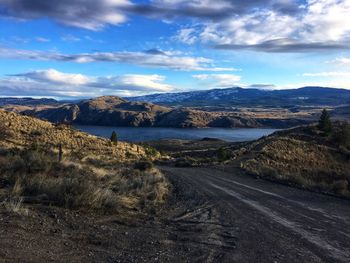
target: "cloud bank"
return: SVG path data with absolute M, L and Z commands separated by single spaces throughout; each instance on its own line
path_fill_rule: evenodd
M 205 86 L 213 88 L 227 88 L 239 85 L 240 84 L 238 84 L 241 79 L 241 77 L 237 75 L 231 74 L 199 74 L 195 75 L 192 75 L 193 78 L 199 81 L 199 84 L 205 85 Z
M 178 33 L 178 39 L 186 43 L 191 44 L 197 41 L 211 44 L 216 48 L 230 50 L 246 49 L 250 50 L 268 52 L 315 52 L 346 49 L 350 48 L 349 42 L 350 38 L 350 0 L 308 0 L 304 2 L 292 1 L 243 1 L 250 2 L 245 4 L 241 1 L 219 1 L 219 3 L 225 3 L 232 8 L 238 6 L 238 2 L 243 3 L 242 12 L 231 13 L 231 15 L 223 16 L 220 20 L 196 22 L 193 26 L 183 28 Z M 204 6 L 209 6 L 209 2 L 203 1 L 198 1 Z M 263 6 L 260 5 L 266 3 L 268 4 Z
M 162 51 L 154 49 L 143 52 L 132 52 L 128 51 L 116 52 L 99 52 L 75 54 L 65 54 L 53 52 L 35 51 L 14 49 L 2 48 L 0 46 L 0 58 L 8 58 L 30 60 L 40 60 L 55 61 L 80 63 L 103 62 L 125 63 L 148 67 L 153 67 L 176 70 L 183 71 L 235 71 L 235 68 L 227 68 L 215 67 L 212 60 L 204 57 L 195 57 L 179 55 L 177 52 L 167 51 Z
M 107 94 L 114 95 L 121 95 L 125 96 L 136 95 L 152 92 L 167 92 L 171 91 L 175 88 L 168 84 L 164 83 L 166 77 L 154 74 L 150 75 L 130 74 L 114 76 L 99 77 L 68 73 L 61 72 L 53 69 L 34 71 L 12 75 L 0 79 L 0 96 L 35 96 L 78 97 L 93 97 Z
M 315 52 L 344 49 L 349 49 L 350 33 L 350 0 L 215 0 L 151 0 L 147 3 L 125 0 L 67 0 L 53 1 L 31 0 L 0 0 L 0 16 L 22 19 L 34 19 L 48 17 L 62 24 L 92 30 L 100 30 L 109 25 L 117 25 L 125 22 L 128 16 L 137 15 L 169 22 L 186 19 L 186 23 L 190 25 L 179 30 L 177 39 L 188 44 L 193 44 L 197 42 L 210 44 L 219 49 L 233 50 L 244 49 L 267 52 Z

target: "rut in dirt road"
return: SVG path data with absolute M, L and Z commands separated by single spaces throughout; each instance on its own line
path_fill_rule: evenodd
M 162 170 L 189 190 L 197 192 L 197 198 L 205 200 L 204 204 L 172 219 L 174 226 L 178 231 L 176 242 L 183 242 L 184 246 L 194 242 L 207 247 L 208 251 L 201 259 L 209 263 L 218 260 L 224 262 L 350 262 L 350 201 L 324 195 L 301 190 L 239 174 L 240 170 L 234 170 L 227 172 L 206 168 L 184 168 L 162 167 Z

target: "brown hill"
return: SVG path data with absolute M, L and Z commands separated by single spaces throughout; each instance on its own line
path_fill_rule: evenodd
M 139 159 L 143 157 L 145 153 L 142 147 L 141 147 L 123 142 L 118 142 L 118 144 L 112 145 L 109 140 L 97 137 L 75 130 L 68 126 L 64 125 L 55 125 L 49 122 L 28 116 L 20 115 L 12 112 L 8 112 L 0 109 L 0 122 L 2 126 L 2 130 L 6 129 L 7 133 L 6 139 L 0 141 L 0 146 L 5 147 L 27 147 L 33 144 L 36 144 L 48 148 L 57 148 L 60 143 L 66 153 L 93 154 L 110 154 L 122 159 L 126 158 L 126 155 L 130 156 L 130 154 Z
M 329 136 L 325 136 L 314 126 L 301 127 L 279 132 L 250 144 L 238 151 L 240 153 L 241 167 L 248 172 L 261 177 L 300 186 L 306 188 L 343 195 L 350 197 L 350 151 L 349 144 L 344 142 L 340 137 L 345 135 L 341 132 L 346 126 L 338 124 L 334 124 L 333 133 Z
M 28 206 L 22 203 L 32 203 L 47 204 L 83 210 L 96 210 L 113 213 L 122 209 L 140 209 L 140 204 L 145 208 L 145 203 L 153 204 L 163 201 L 168 189 L 168 184 L 161 173 L 148 162 L 160 155 L 155 151 L 151 151 L 141 146 L 122 142 L 113 142 L 78 131 L 66 125 L 57 125 L 31 117 L 0 110 L 0 209 L 4 205 L 6 209 L 16 213 L 26 210 Z M 25 209 L 20 210 L 24 205 Z
M 231 112 L 209 112 L 187 108 L 175 109 L 144 102 L 131 102 L 115 96 L 105 96 L 83 101 L 77 104 L 67 104 L 56 107 L 51 106 L 45 107 L 34 107 L 30 108 L 26 107 L 10 106 L 5 107 L 9 110 L 15 111 L 34 116 L 56 123 L 73 123 L 94 125 L 117 126 L 142 127 L 242 127 L 257 127 L 261 126 L 258 122 L 249 117 L 243 117 Z

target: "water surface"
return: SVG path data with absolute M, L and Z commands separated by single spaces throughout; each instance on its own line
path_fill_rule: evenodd
M 114 130 L 118 135 L 118 139 L 122 141 L 137 142 L 166 139 L 180 139 L 189 140 L 202 139 L 206 137 L 219 139 L 232 142 L 248 141 L 257 139 L 272 133 L 277 129 L 259 128 L 202 128 L 160 128 L 128 127 L 108 127 L 102 126 L 80 125 L 74 125 L 75 128 L 93 135 L 109 138 Z

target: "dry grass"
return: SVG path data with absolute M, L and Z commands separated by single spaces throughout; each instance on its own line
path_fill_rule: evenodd
M 335 193 L 336 194 L 350 197 L 350 164 L 349 155 L 340 150 L 335 144 L 332 148 L 332 143 L 325 138 L 320 137 L 316 134 L 312 134 L 309 138 L 307 134 L 300 133 L 294 134 L 286 132 L 285 134 L 277 136 L 271 136 L 261 140 L 251 146 L 249 150 L 250 158 L 244 159 L 241 164 L 241 167 L 250 173 L 266 178 L 282 181 L 301 186 L 306 188 Z
M 23 198 L 21 197 L 11 197 L 7 198 L 3 201 L 0 204 L 0 206 L 3 206 L 8 212 L 17 214 L 23 216 L 28 216 L 29 212 L 29 210 L 28 209 L 23 207 Z
M 76 130 L 68 126 L 64 125 L 56 126 L 48 122 L 37 119 L 32 117 L 19 115 L 15 113 L 5 111 L 0 109 L 0 123 L 2 124 L 0 128 L 3 127 L 10 136 L 7 135 L 6 138 L 0 138 L 0 146 L 9 148 L 14 147 L 18 147 L 27 148 L 34 144 L 38 145 L 41 147 L 58 151 L 58 145 L 61 144 L 64 152 L 64 156 L 74 157 L 80 159 L 90 154 L 97 155 L 110 155 L 122 161 L 129 159 L 136 160 L 142 158 L 149 157 L 156 158 L 158 154 L 153 156 L 148 156 L 143 147 L 123 142 L 118 142 L 118 144 L 112 144 L 109 140 L 90 135 Z
M 59 206 L 67 208 L 106 213 L 114 213 L 124 209 L 139 210 L 146 207 L 154 206 L 164 201 L 167 194 L 169 186 L 163 175 L 156 169 L 151 166 L 146 166 L 144 170 L 134 169 L 134 165 L 142 160 L 152 160 L 158 153 L 153 151 L 151 157 L 143 147 L 121 142 L 116 145 L 111 143 L 107 140 L 79 132 L 66 126 L 57 127 L 47 122 L 28 117 L 6 112 L 0 110 L 0 122 L 6 132 L 6 137 L 0 139 L 0 183 L 4 185 L 0 195 L 0 200 L 4 200 L 2 204 L 12 211 L 22 211 L 22 203 L 36 203 Z M 59 163 L 57 150 L 60 143 L 64 148 L 63 161 Z
M 168 183 L 160 172 L 154 168 L 148 168 L 141 171 L 127 165 L 110 160 L 104 168 L 91 164 L 91 159 L 87 162 L 78 163 L 66 162 L 60 163 L 55 161 L 54 154 L 45 151 L 29 149 L 20 151 L 15 153 L 9 153 L 1 158 L 0 178 L 8 183 L 8 193 L 14 197 L 24 197 L 24 202 L 48 204 L 67 208 L 110 213 L 126 208 L 133 209 L 141 209 L 147 205 L 156 205 L 163 202 L 168 192 Z

